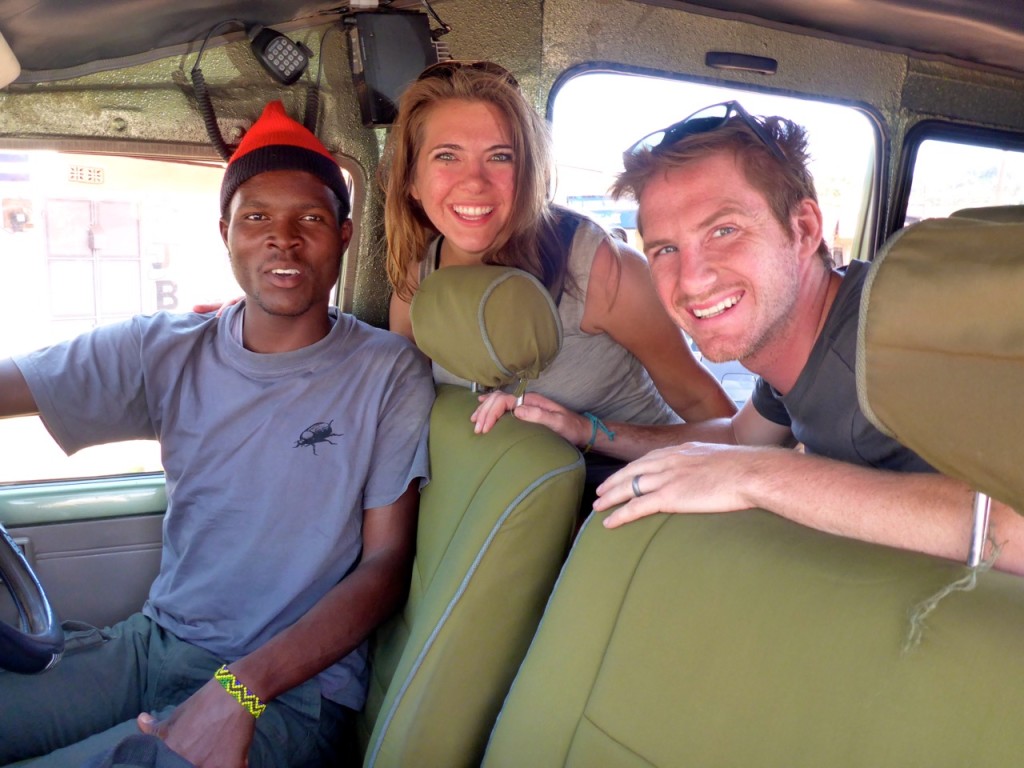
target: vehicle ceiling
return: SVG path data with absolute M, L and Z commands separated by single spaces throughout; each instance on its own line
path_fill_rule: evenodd
M 0 5 L 0 30 L 22 65 L 21 82 L 38 82 L 69 77 L 168 55 L 183 47 L 195 46 L 216 23 L 235 18 L 268 25 L 324 23 L 348 6 L 335 0 L 4 0 Z M 1024 7 L 1019 0 L 689 0 L 636 0 L 650 4 L 736 18 L 755 18 L 814 34 L 866 41 L 875 45 L 916 52 L 1024 74 Z M 381 6 L 410 9 L 425 7 L 417 0 L 384 1 Z M 446 0 L 431 0 L 431 4 L 442 16 Z

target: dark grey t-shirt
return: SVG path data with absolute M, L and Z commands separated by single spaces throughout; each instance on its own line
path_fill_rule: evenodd
M 860 299 L 869 263 L 854 261 L 847 269 L 821 333 L 810 353 L 808 361 L 791 391 L 784 396 L 759 377 L 752 396 L 753 404 L 760 415 L 775 423 L 790 427 L 796 439 L 804 445 L 807 452 L 858 465 L 908 472 L 936 471 L 917 454 L 875 428 L 860 409 L 856 389 L 855 363 Z

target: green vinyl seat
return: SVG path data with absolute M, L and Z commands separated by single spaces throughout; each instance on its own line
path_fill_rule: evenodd
M 968 218 L 1003 223 L 1024 223 L 1024 205 L 1009 205 L 962 208 L 952 213 L 950 217 Z
M 1024 735 L 1017 724 L 1024 700 L 1018 681 L 1024 673 L 1024 582 L 1000 571 L 985 573 L 974 592 L 952 594 L 928 617 L 920 644 L 904 651 L 912 607 L 959 576 L 964 567 L 952 562 L 823 534 L 759 510 L 722 515 L 654 516 L 610 532 L 592 518 L 579 537 L 493 733 L 484 762 L 485 768 L 576 766 L 608 768 L 750 766 L 759 767 L 1013 765 L 1024 749 Z
M 1018 723 L 1024 704 L 1024 579 L 1010 574 L 825 534 L 758 509 L 717 515 L 657 515 L 608 531 L 594 515 L 577 539 L 488 743 L 485 768 L 580 766 L 607 768 L 729 767 L 984 766 L 1015 764 L 1024 754 L 1024 731 Z M 870 416 L 937 466 L 1019 511 L 1024 510 L 1024 448 L 1020 394 L 1024 389 L 1024 225 L 951 219 L 922 222 L 893 239 L 872 267 L 871 290 L 865 293 L 858 356 L 858 390 Z
M 431 413 L 429 447 L 432 478 L 421 494 L 416 554 L 409 597 L 402 612 L 377 631 L 371 643 L 371 677 L 368 700 L 360 725 L 365 767 L 406 766 L 448 768 L 478 765 L 495 718 L 530 641 L 571 542 L 583 488 L 584 466 L 579 450 L 546 428 L 504 415 L 488 434 L 475 435 L 469 418 L 477 405 L 477 394 L 465 388 L 441 384 Z M 487 266 L 441 269 L 425 279 L 413 303 L 413 332 L 432 339 L 426 348 L 456 374 L 492 386 L 519 382 L 535 375 L 558 353 L 562 331 L 553 302 L 539 281 L 515 269 Z

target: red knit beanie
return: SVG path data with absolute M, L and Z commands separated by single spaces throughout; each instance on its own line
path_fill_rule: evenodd
M 335 193 L 340 203 L 339 219 L 348 218 L 350 207 L 348 190 L 337 163 L 323 144 L 305 127 L 288 116 L 281 101 L 272 101 L 266 105 L 262 114 L 245 135 L 228 162 L 221 188 L 221 216 L 227 220 L 231 200 L 240 185 L 254 176 L 264 172 L 282 170 L 293 170 L 309 172 L 318 178 Z

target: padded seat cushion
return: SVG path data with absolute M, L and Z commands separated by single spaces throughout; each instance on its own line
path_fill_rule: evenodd
M 492 265 L 450 266 L 434 271 L 423 280 L 412 301 L 410 314 L 414 335 L 420 348 L 426 355 L 457 376 L 488 389 L 495 389 L 537 378 L 560 351 L 562 340 L 561 320 L 551 295 L 533 275 L 516 268 Z
M 928 621 L 920 646 L 903 654 L 910 609 L 963 572 L 955 563 L 819 533 L 760 510 L 718 515 L 657 515 L 609 532 L 592 517 L 576 543 L 490 740 L 484 764 L 486 768 L 729 766 L 784 767 L 1014 765 L 1024 753 L 1024 730 L 1018 726 L 1024 707 L 1024 655 L 1024 589 L 1019 578 L 998 572 L 981 573 L 976 591 L 949 595 Z
M 441 385 L 432 411 L 429 444 L 432 478 L 421 494 L 416 556 L 409 599 L 402 613 L 378 631 L 372 647 L 372 676 L 365 718 L 373 731 L 363 764 L 370 766 L 469 766 L 479 764 L 492 724 L 534 632 L 571 540 L 583 485 L 584 465 L 578 450 L 546 428 L 506 416 L 488 434 L 474 435 L 469 417 L 477 404 L 476 395 L 464 388 Z
M 1004 205 L 1002 206 L 992 206 L 965 208 L 956 211 L 950 215 L 956 217 L 985 220 L 995 222 L 1018 223 L 1024 223 L 1024 205 Z

